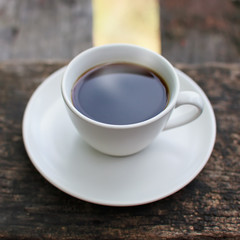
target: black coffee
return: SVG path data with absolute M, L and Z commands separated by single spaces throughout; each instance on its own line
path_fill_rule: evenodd
M 89 70 L 79 77 L 72 90 L 72 97 L 73 105 L 83 114 L 90 118 L 100 122 L 111 124 L 120 125 L 136 123 L 146 120 L 155 116 L 165 109 L 168 101 L 168 89 L 162 78 L 151 70 L 138 65 L 126 63 L 116 63 L 101 65 Z

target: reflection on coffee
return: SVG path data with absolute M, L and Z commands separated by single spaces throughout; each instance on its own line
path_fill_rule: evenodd
M 168 101 L 168 89 L 163 79 L 157 74 L 148 68 L 138 65 L 127 63 L 111 63 L 97 66 L 89 70 L 78 78 L 72 90 L 72 100 L 73 104 L 78 111 L 90 118 L 97 121 L 109 124 L 120 125 L 131 124 L 141 122 L 151 118 L 155 116 L 165 109 Z

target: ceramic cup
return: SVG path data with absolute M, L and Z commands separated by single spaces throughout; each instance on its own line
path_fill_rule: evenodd
M 201 113 L 203 109 L 203 102 L 199 94 L 191 91 L 180 92 L 180 85 L 178 77 L 172 65 L 162 56 L 150 50 L 138 46 L 127 44 L 110 44 L 91 48 L 79 54 L 70 62 L 65 71 L 61 85 L 62 95 L 67 108 L 70 118 L 82 137 L 89 145 L 103 153 L 116 156 L 124 156 L 136 153 L 148 146 L 161 131 L 181 126 L 190 122 L 197 118 Z M 145 66 L 160 75 L 165 81 L 168 86 L 169 92 L 169 102 L 165 109 L 157 115 L 145 121 L 135 123 L 126 125 L 115 125 L 99 122 L 91 119 L 79 112 L 74 106 L 71 99 L 71 92 L 74 84 L 79 77 L 88 70 L 100 64 L 109 63 L 116 63 L 121 62 L 133 63 Z M 186 104 L 194 105 L 197 111 L 192 111 L 177 118 L 168 121 L 172 112 L 178 107 Z

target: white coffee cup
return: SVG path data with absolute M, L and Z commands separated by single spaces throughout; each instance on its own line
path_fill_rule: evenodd
M 188 123 L 196 119 L 203 112 L 203 101 L 198 93 L 191 91 L 180 92 L 180 85 L 178 77 L 172 65 L 162 56 L 150 50 L 135 45 L 127 44 L 110 44 L 91 48 L 79 54 L 70 62 L 65 71 L 61 85 L 62 95 L 68 111 L 70 118 L 82 137 L 89 145 L 103 153 L 116 156 L 124 156 L 136 153 L 148 146 L 162 130 L 178 127 Z M 126 125 L 115 125 L 99 122 L 89 118 L 77 110 L 73 105 L 71 96 L 73 85 L 80 76 L 88 70 L 98 65 L 108 63 L 116 63 L 123 62 L 132 63 L 144 66 L 151 69 L 162 77 L 165 81 L 169 90 L 169 102 L 165 109 L 157 115 L 149 119 L 144 121 Z M 197 111 L 192 111 L 176 119 L 169 119 L 171 114 L 175 108 L 186 104 L 196 106 Z

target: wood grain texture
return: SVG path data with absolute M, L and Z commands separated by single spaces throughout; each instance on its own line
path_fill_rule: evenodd
M 196 63 L 200 63 L 216 61 L 227 62 L 240 62 L 240 0 L 225 1 L 211 0 L 212 1 L 204 0 L 169 0 L 161 0 L 161 27 L 162 49 L 162 54 L 172 62 Z
M 71 59 L 80 52 L 92 46 L 92 6 L 90 0 L 12 0 L 0 0 L 0 60 L 21 59 L 33 60 L 48 59 Z
M 24 110 L 31 95 L 39 84 L 50 74 L 65 64 L 64 62 L 14 63 L 0 64 L 0 201 L 0 239 L 200 239 L 240 239 L 240 127 L 239 123 L 240 79 L 240 64 L 176 65 L 181 69 L 195 79 L 207 94 L 214 108 L 217 119 L 218 131 L 215 147 L 208 163 L 201 173 L 186 187 L 173 195 L 160 201 L 137 207 L 119 208 L 99 206 L 76 199 L 55 188 L 42 177 L 33 166 L 28 157 L 23 145 L 21 124 Z

